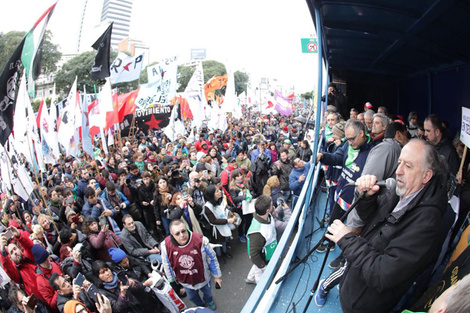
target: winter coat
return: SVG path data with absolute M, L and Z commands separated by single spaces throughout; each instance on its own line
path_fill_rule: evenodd
M 310 163 L 305 163 L 305 165 L 301 168 L 293 168 L 289 176 L 289 186 L 294 195 L 295 195 L 299 196 L 303 186 L 306 181 L 308 173 L 310 169 Z M 305 179 L 301 182 L 299 182 L 299 178 L 302 174 L 305 175 Z
M 389 312 L 398 302 L 414 281 L 429 265 L 434 263 L 440 251 L 439 242 L 442 242 L 439 237 L 443 213 L 447 207 L 446 186 L 447 179 L 435 176 L 423 188 L 407 206 L 396 212 L 392 212 L 399 200 L 393 189 L 380 196 L 374 195 L 359 202 L 356 208 L 359 216 L 366 225 L 360 237 L 352 232 L 347 234 L 337 242 L 348 262 L 347 268 L 340 286 L 340 300 L 344 312 L 367 313 Z
M 121 234 L 122 243 L 127 252 L 131 255 L 135 257 L 146 257 L 149 255 L 148 250 L 158 246 L 158 242 L 153 238 L 142 223 L 138 221 L 134 221 L 136 230 L 139 235 L 145 246 L 143 247 L 127 228 L 124 228 Z

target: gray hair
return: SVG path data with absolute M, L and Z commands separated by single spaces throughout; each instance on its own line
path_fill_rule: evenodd
M 373 118 L 373 117 L 375 113 L 373 110 L 367 110 L 364 114 L 364 118 Z
M 381 120 L 382 125 L 385 127 L 387 127 L 389 123 L 389 119 L 385 114 L 379 113 L 377 113 L 373 115 L 374 120 L 376 118 L 374 117 L 379 117 Z
M 470 301 L 468 301 L 470 294 L 470 275 L 467 275 L 459 281 L 457 283 L 454 290 L 451 291 L 447 296 L 445 300 L 447 307 L 446 312 L 459 313 L 463 313 L 470 312 Z
M 439 155 L 434 147 L 428 142 L 422 139 L 412 138 L 409 143 L 417 142 L 422 144 L 424 148 L 424 161 L 422 165 L 423 167 L 423 171 L 429 170 L 433 170 L 433 176 L 439 173 L 446 172 L 447 170 L 447 165 Z
M 357 120 L 350 119 L 346 122 L 345 129 L 344 127 L 345 131 L 348 127 L 352 127 L 355 131 L 357 133 L 359 133 L 361 131 L 363 131 L 365 136 L 366 132 L 367 133 L 365 126 L 366 127 L 361 121 Z

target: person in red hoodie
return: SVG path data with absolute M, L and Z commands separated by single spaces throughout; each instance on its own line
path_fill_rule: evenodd
M 204 134 L 200 134 L 198 142 L 197 140 L 194 145 L 197 151 L 199 152 L 203 151 L 206 155 L 208 152 L 209 148 L 211 144 L 209 140 L 206 140 Z
M 0 260 L 3 268 L 9 277 L 23 289 L 29 295 L 33 294 L 38 295 L 40 294 L 39 289 L 36 284 L 36 265 L 31 250 L 33 243 L 29 238 L 29 233 L 22 230 L 18 230 L 15 226 L 10 226 L 7 231 L 0 234 Z M 13 236 L 9 238 L 11 234 Z
M 37 278 L 36 276 L 36 283 L 37 287 L 40 292 L 37 296 L 41 299 L 46 306 L 49 311 L 58 313 L 59 311 L 57 305 L 57 292 L 49 283 L 49 279 L 53 273 L 57 273 L 58 275 L 62 275 L 62 272 L 58 263 L 52 261 L 50 256 L 46 249 L 42 245 L 38 244 L 34 244 L 31 248 L 31 252 L 38 266 L 36 269 Z

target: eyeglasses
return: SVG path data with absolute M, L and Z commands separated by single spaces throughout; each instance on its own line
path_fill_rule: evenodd
M 351 142 L 355 140 L 358 135 L 358 133 L 356 133 L 356 135 L 352 137 L 348 137 L 350 138 L 346 137 L 345 139 L 349 142 Z
M 173 234 L 174 237 L 180 237 L 178 236 L 183 235 L 187 233 L 187 230 L 185 229 L 182 230 Z

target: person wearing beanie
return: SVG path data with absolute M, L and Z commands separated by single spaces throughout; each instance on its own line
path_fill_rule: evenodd
M 57 292 L 49 283 L 49 279 L 52 273 L 56 273 L 62 275 L 61 269 L 58 263 L 52 261 L 48 252 L 42 245 L 38 244 L 34 244 L 31 249 L 32 254 L 35 261 L 38 265 L 36 272 L 37 275 L 36 280 L 36 284 L 38 288 L 39 292 L 38 297 L 46 306 L 50 312 L 59 312 L 57 305 Z

